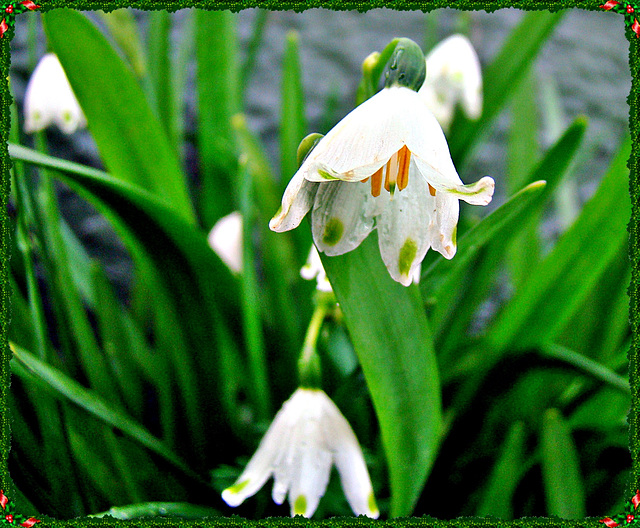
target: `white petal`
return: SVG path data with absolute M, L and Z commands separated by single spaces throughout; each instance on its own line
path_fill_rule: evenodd
M 282 454 L 290 444 L 290 428 L 294 427 L 305 406 L 305 395 L 298 390 L 285 402 L 273 421 L 260 443 L 256 452 L 234 485 L 223 491 L 222 498 L 228 505 L 234 507 L 240 505 L 246 498 L 255 494 L 265 483 L 270 478 L 278 459 L 282 458 Z
M 297 171 L 310 181 L 326 181 L 330 179 L 339 179 L 347 181 L 358 181 L 370 176 L 386 163 L 392 155 L 403 146 L 407 122 L 413 118 L 413 106 L 417 93 L 407 88 L 395 87 L 384 89 L 357 107 L 324 136 Z
M 86 119 L 73 92 L 62 67 L 57 57 L 50 53 L 41 58 L 29 81 L 25 95 L 24 109 L 25 113 L 25 132 L 32 132 L 43 129 L 54 121 L 64 133 L 73 133 L 77 128 L 86 126 Z
M 296 456 L 293 465 L 293 476 L 289 493 L 289 499 L 291 515 L 301 514 L 306 517 L 311 517 L 317 508 L 320 498 L 324 495 L 329 479 L 332 462 L 331 454 L 324 443 L 322 436 L 322 415 L 315 417 L 309 417 L 303 420 L 303 426 L 300 437 L 296 443 Z
M 442 192 L 449 193 L 462 200 L 473 205 L 487 205 L 491 200 L 494 192 L 495 182 L 491 177 L 485 176 L 475 183 L 464 185 L 455 172 L 455 179 L 451 173 L 446 174 L 436 169 L 430 164 L 415 155 L 415 162 L 418 170 L 422 175 L 437 191 Z M 453 181 L 457 178 L 458 182 Z
M 378 234 L 380 251 L 384 262 L 392 278 L 406 286 L 411 284 L 416 269 L 422 261 L 431 244 L 432 233 L 430 225 L 435 223 L 436 198 L 430 194 L 427 182 L 419 174 L 411 162 L 408 184 L 404 190 L 396 192 L 378 219 Z
M 235 211 L 221 218 L 212 228 L 208 236 L 208 242 L 210 246 L 227 266 L 235 273 L 240 273 L 242 269 L 242 232 L 243 228 L 241 212 Z
M 442 254 L 445 258 L 450 259 L 456 254 L 456 239 L 457 225 L 459 214 L 459 200 L 453 195 L 447 193 L 437 192 L 435 202 L 435 220 L 430 227 L 430 236 L 432 249 Z
M 374 198 L 370 192 L 370 187 L 369 183 L 336 181 L 321 184 L 316 195 L 312 215 L 312 228 L 313 238 L 318 250 L 332 256 L 343 254 L 356 248 L 364 240 L 374 227 L 374 217 L 376 206 L 376 201 L 384 197 Z
M 298 226 L 313 204 L 315 194 L 318 188 L 318 184 L 305 180 L 299 170 L 293 177 L 287 187 L 283 196 L 281 208 L 271 220 L 269 224 L 270 229 L 277 232 L 283 232 L 293 229 Z
M 355 515 L 366 515 L 373 518 L 377 518 L 379 514 L 375 501 L 369 475 L 359 443 L 349 424 L 337 407 L 327 396 L 324 403 L 325 417 L 323 422 L 326 439 L 333 454 L 335 463 L 338 470 L 345 495 Z

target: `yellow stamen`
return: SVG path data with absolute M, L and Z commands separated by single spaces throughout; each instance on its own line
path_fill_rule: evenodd
M 377 197 L 380 195 L 382 182 L 382 175 L 383 169 L 382 167 L 371 176 L 371 192 L 372 196 Z
M 433 187 L 428 182 L 429 191 L 432 197 L 436 195 L 436 189 Z

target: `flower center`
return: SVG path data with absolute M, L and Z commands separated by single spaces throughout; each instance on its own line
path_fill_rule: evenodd
M 411 153 L 407 147 L 403 145 L 400 150 L 393 154 L 387 163 L 377 171 L 369 178 L 362 179 L 361 182 L 366 182 L 371 178 L 371 192 L 372 196 L 376 197 L 380 196 L 384 174 L 384 189 L 393 196 L 396 186 L 400 192 L 406 187 L 408 183 L 409 169 Z

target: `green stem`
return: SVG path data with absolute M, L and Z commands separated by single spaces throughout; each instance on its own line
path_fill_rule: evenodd
M 300 359 L 298 361 L 298 368 L 300 383 L 303 387 L 317 388 L 320 384 L 321 378 L 320 358 L 317 352 L 317 342 L 323 323 L 328 311 L 332 304 L 323 296 L 319 296 L 316 306 L 307 330 Z

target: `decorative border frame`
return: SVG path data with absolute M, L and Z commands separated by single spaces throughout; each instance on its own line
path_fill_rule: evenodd
M 603 4 L 596 0 L 199 0 L 53 0 L 37 5 L 30 0 L 4 4 L 0 32 L 0 64 L 2 68 L 2 81 L 0 85 L 0 381 L 0 488 L 11 494 L 12 484 L 7 470 L 10 445 L 10 429 L 7 403 L 10 384 L 9 351 L 7 332 L 10 321 L 10 290 L 8 274 L 11 246 L 10 229 L 7 209 L 10 186 L 10 163 L 7 147 L 10 123 L 11 96 L 7 87 L 10 62 L 10 41 L 14 34 L 14 21 L 17 14 L 39 8 L 42 12 L 61 7 L 86 10 L 111 10 L 123 7 L 152 10 L 165 9 L 169 11 L 185 8 L 228 9 L 234 12 L 255 7 L 271 10 L 292 10 L 298 12 L 313 8 L 366 11 L 383 7 L 399 10 L 419 10 L 427 12 L 438 8 L 451 7 L 464 10 L 483 10 L 490 12 L 503 8 L 513 7 L 524 10 L 547 10 L 553 12 L 570 8 L 578 8 L 592 11 L 609 10 L 621 13 L 625 18 L 625 32 L 629 45 L 629 65 L 632 77 L 631 91 L 627 99 L 630 109 L 629 125 L 632 142 L 632 153 L 627 165 L 630 171 L 629 189 L 631 194 L 632 214 L 628 225 L 629 239 L 629 256 L 632 266 L 632 275 L 629 290 L 632 339 L 629 355 L 629 377 L 631 388 L 631 409 L 629 415 L 629 448 L 632 459 L 632 469 L 628 496 L 633 495 L 640 486 L 640 414 L 639 395 L 640 387 L 638 353 L 640 348 L 639 309 L 640 265 L 640 190 L 639 182 L 640 128 L 640 37 L 640 25 L 635 17 L 640 11 L 633 3 L 610 0 Z M 132 521 L 119 521 L 109 518 L 91 518 L 62 521 L 45 518 L 31 521 L 31 526 L 37 522 L 41 528 L 49 526 L 70 527 L 110 526 L 123 523 L 130 527 L 203 526 L 214 528 L 251 527 L 296 528 L 313 524 L 320 527 L 402 526 L 407 528 L 428 526 L 441 527 L 498 527 L 502 528 L 608 526 L 640 522 L 640 517 L 629 520 L 627 513 L 602 512 L 613 516 L 602 519 L 566 520 L 555 518 L 524 518 L 511 521 L 504 521 L 492 518 L 461 518 L 443 522 L 429 516 L 378 521 L 362 518 L 345 518 L 316 521 L 297 518 L 274 518 L 258 521 L 248 521 L 236 516 L 193 521 L 171 518 L 144 519 Z M 632 498 L 629 502 L 635 511 L 637 504 Z M 25 517 L 15 512 L 16 519 Z M 3 518 L 0 523 L 11 524 Z

